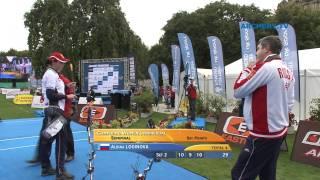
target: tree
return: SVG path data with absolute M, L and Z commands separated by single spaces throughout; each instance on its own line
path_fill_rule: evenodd
M 158 45 L 152 47 L 150 53 L 150 57 L 153 63 L 159 61 L 163 62 L 170 66 L 172 63 L 170 45 L 173 44 L 179 44 L 178 42 L 177 33 L 182 32 L 187 34 L 192 41 L 197 67 L 207 68 L 211 68 L 209 49 L 207 38 L 209 36 L 216 36 L 221 39 L 224 56 L 224 63 L 228 64 L 240 58 L 241 54 L 239 22 L 243 19 L 253 23 L 270 22 L 271 13 L 266 10 L 261 10 L 253 5 L 249 6 L 241 6 L 227 3 L 224 1 L 208 4 L 205 8 L 199 9 L 192 13 L 182 12 L 176 13 L 163 28 L 165 32 L 161 38 Z M 257 39 L 267 33 L 264 31 L 257 31 L 256 34 Z M 172 68 L 170 68 L 170 74 L 172 74 Z M 161 54 L 155 53 L 153 52 L 161 52 Z
M 75 0 L 69 5 L 67 0 L 37 0 L 30 12 L 25 14 L 25 25 L 29 30 L 28 43 L 29 47 L 36 71 L 37 76 L 40 77 L 45 69 L 45 60 L 51 51 L 57 50 L 62 52 L 66 56 L 71 58 L 71 62 L 74 66 L 75 71 L 78 72 L 78 62 L 82 59 L 94 59 L 124 57 L 129 55 L 133 55 L 137 61 L 136 64 L 142 64 L 147 56 L 147 49 L 138 36 L 136 36 L 130 28 L 119 6 L 119 0 Z M 139 68 L 137 75 L 143 77 L 146 73 L 139 73 Z M 72 73 L 68 69 L 66 73 Z
M 275 13 L 274 21 L 276 22 L 287 23 L 291 24 L 295 30 L 297 38 L 296 37 L 298 49 L 303 49 L 316 48 L 320 46 L 320 36 L 319 38 L 320 30 L 320 11 L 315 9 L 305 8 L 294 3 L 286 2 L 287 1 L 282 1 Z
M 119 0 L 99 0 L 95 1 L 85 0 L 74 0 L 70 6 L 71 12 L 71 27 L 72 51 L 71 49 L 73 59 L 88 59 L 92 58 L 97 59 L 109 57 L 125 57 L 129 55 L 133 55 L 137 61 L 136 64 L 143 64 L 141 62 L 145 60 L 147 53 L 147 49 L 138 36 L 136 36 L 130 28 L 122 12 L 119 4 Z M 145 73 L 138 73 L 142 70 L 139 67 L 137 75 L 143 77 Z
M 29 57 L 30 55 L 29 56 L 29 51 L 25 50 L 21 51 L 18 51 L 14 49 L 10 49 L 6 52 L 0 52 L 0 57 L 6 56 L 10 56 L 25 57 Z
M 69 27 L 68 14 L 68 0 L 37 0 L 34 5 L 30 12 L 25 13 L 25 25 L 29 30 L 28 43 L 29 49 L 33 63 L 33 67 L 35 70 L 37 77 L 41 77 L 45 70 L 47 56 L 53 51 L 57 50 L 62 52 L 68 56 L 68 52 L 64 49 L 66 49 L 70 46 L 70 42 L 68 36 Z

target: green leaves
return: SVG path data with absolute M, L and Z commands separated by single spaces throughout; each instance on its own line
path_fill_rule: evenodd
M 198 114 L 207 113 L 211 115 L 212 117 L 219 118 L 220 115 L 224 110 L 227 104 L 227 102 L 225 98 L 217 95 L 207 94 L 205 94 L 201 92 L 200 94 L 199 92 L 199 97 L 196 102 L 196 109 Z
M 311 118 L 309 119 L 320 121 L 320 98 L 315 98 L 313 99 L 312 99 L 310 107 L 310 111 L 309 113 Z
M 152 105 L 154 102 L 154 97 L 151 91 L 149 90 L 145 90 L 140 93 L 142 94 L 133 97 L 133 102 L 137 103 L 137 105 L 140 109 L 141 107 L 142 112 L 150 112 L 152 109 Z
M 192 42 L 197 66 L 203 68 L 211 68 L 209 49 L 207 38 L 209 36 L 215 36 L 219 37 L 222 43 L 224 56 L 224 63 L 228 64 L 235 60 L 241 58 L 240 41 L 239 22 L 242 18 L 251 22 L 256 23 L 265 22 L 270 14 L 270 11 L 261 10 L 254 6 L 243 6 L 231 4 L 222 1 L 218 2 L 212 3 L 203 8 L 192 13 L 180 12 L 174 15 L 163 28 L 165 32 L 158 45 L 151 47 L 150 58 L 153 63 L 161 61 L 163 63 L 168 64 L 172 64 L 170 49 L 170 44 L 178 44 L 177 33 L 182 32 L 187 34 L 190 38 Z M 257 32 L 257 37 L 259 37 L 261 32 Z M 153 52 L 163 52 L 161 53 L 155 53 Z
M 70 58 L 76 72 L 71 72 L 67 69 L 65 73 L 77 75 L 78 69 L 78 61 L 82 59 L 99 59 L 109 57 L 125 57 L 129 55 L 133 55 L 137 61 L 136 64 L 146 59 L 147 49 L 138 36 L 136 36 L 130 28 L 119 6 L 119 0 L 75 0 L 70 4 L 65 0 L 38 0 L 34 5 L 30 12 L 25 14 L 25 25 L 29 30 L 28 43 L 31 54 L 38 77 L 40 77 L 45 69 L 45 62 L 47 57 L 51 51 L 56 50 L 61 51 L 65 56 Z
M 276 22 L 285 22 L 291 24 L 294 28 L 296 32 L 297 38 L 297 43 L 298 49 L 304 49 L 315 48 L 320 46 L 320 39 L 319 35 L 320 31 L 320 11 L 315 9 L 307 9 L 299 4 L 293 3 L 284 2 L 279 5 L 274 18 Z

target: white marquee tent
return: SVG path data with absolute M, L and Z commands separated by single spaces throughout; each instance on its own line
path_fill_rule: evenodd
M 320 48 L 313 49 L 299 50 L 298 54 L 299 58 L 300 80 L 300 102 L 295 102 L 294 113 L 296 115 L 296 119 L 299 120 L 305 119 L 309 117 L 309 111 L 310 103 L 313 98 L 320 98 Z M 226 66 L 225 67 L 226 79 L 227 99 L 234 99 L 233 94 L 233 85 L 235 80 L 241 72 L 242 68 L 242 59 L 240 59 Z M 213 94 L 212 69 L 202 69 L 198 68 L 199 88 L 201 92 Z M 184 72 L 182 72 L 180 76 L 180 90 L 179 97 L 181 97 L 183 86 L 183 82 Z

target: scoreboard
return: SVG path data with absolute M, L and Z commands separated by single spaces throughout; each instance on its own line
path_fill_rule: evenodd
M 232 157 L 232 151 L 230 147 L 221 136 L 213 132 L 195 129 L 95 129 L 93 133 L 93 141 L 95 143 L 95 149 L 99 151 L 129 151 L 141 154 L 147 157 L 154 158 L 193 158 L 197 159 L 204 158 L 225 158 L 227 159 Z M 192 143 L 193 145 L 186 146 L 181 143 Z
M 107 94 L 113 90 L 118 90 L 129 89 L 129 84 L 135 81 L 135 66 L 133 57 L 126 57 L 122 58 L 117 58 L 95 59 L 88 59 L 80 61 L 80 68 L 81 92 L 87 92 L 91 87 L 96 93 Z
M 218 159 L 228 159 L 232 157 L 232 153 L 230 147 L 225 144 L 207 144 L 204 146 L 209 147 L 204 150 L 200 150 L 202 145 L 195 145 L 199 148 L 191 148 L 195 146 L 184 147 L 183 145 L 170 143 L 117 143 L 105 144 L 96 144 L 95 146 L 97 151 L 128 151 L 138 153 L 143 155 L 149 158 L 159 158 L 163 159 L 170 158 L 195 159 L 211 158 Z M 194 150 L 187 150 L 192 149 Z M 220 150 L 213 150 L 218 149 Z

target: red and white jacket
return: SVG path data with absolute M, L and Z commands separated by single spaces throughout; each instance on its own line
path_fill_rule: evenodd
M 245 98 L 244 108 L 243 110 L 246 123 L 251 136 L 266 138 L 279 138 L 283 136 L 287 133 L 287 128 L 289 124 L 289 120 L 288 113 L 292 111 L 294 100 L 294 82 L 295 82 L 293 74 L 279 57 L 279 56 L 273 54 L 268 56 L 262 63 L 257 64 L 252 68 L 247 68 L 243 70 L 237 79 L 234 85 L 234 98 Z

